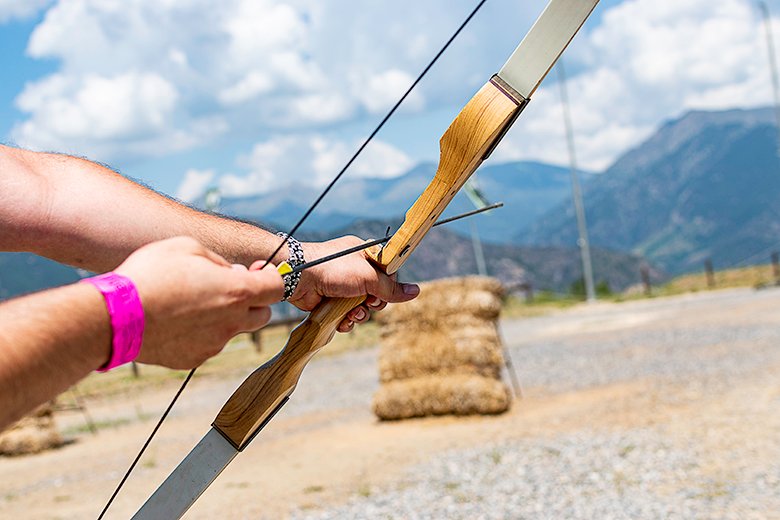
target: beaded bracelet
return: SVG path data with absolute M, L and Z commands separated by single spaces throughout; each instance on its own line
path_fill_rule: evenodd
M 279 231 L 277 235 L 284 238 L 287 242 L 289 254 L 288 264 L 293 268 L 305 263 L 303 248 L 300 243 L 295 238 Z M 284 296 L 284 300 L 289 299 L 294 293 L 300 281 L 301 273 L 290 273 L 283 275 L 283 279 L 285 288 Z

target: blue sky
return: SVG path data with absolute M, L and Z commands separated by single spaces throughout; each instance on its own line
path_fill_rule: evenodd
M 0 84 L 0 129 L 3 141 L 34 149 L 63 151 L 102 161 L 166 193 L 190 200 L 209 186 L 218 186 L 228 195 L 252 194 L 296 183 L 323 185 L 335 172 L 475 4 L 464 0 L 398 0 L 394 2 L 359 2 L 327 0 L 0 0 L 0 34 L 3 80 Z M 739 0 L 604 0 L 565 55 L 580 159 L 584 168 L 603 169 L 619 154 L 647 137 L 659 124 L 688 110 L 759 106 L 771 102 L 764 35 L 755 3 Z M 505 60 L 546 3 L 541 0 L 488 0 L 485 7 L 348 175 L 389 177 L 399 174 L 421 160 L 436 160 L 439 137 L 459 109 Z M 534 159 L 563 165 L 567 160 L 556 79 L 552 73 L 492 160 Z M 780 0 L 769 2 L 773 12 L 780 12 Z M 774 33 L 780 39 L 780 24 L 774 21 Z

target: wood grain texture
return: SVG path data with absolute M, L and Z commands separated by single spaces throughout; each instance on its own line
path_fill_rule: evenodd
M 395 273 L 403 264 L 435 222 L 457 192 L 481 163 L 486 154 L 523 107 L 490 82 L 481 88 L 458 115 L 440 141 L 440 163 L 434 179 L 406 214 L 404 223 L 382 250 L 375 248 L 365 253 L 387 274 Z M 294 389 L 305 366 L 314 354 L 331 340 L 338 325 L 350 310 L 364 301 L 364 297 L 344 299 L 325 299 L 292 333 L 286 345 L 278 355 L 253 372 L 232 395 L 220 411 L 213 424 L 237 449 L 243 449 L 267 419 Z
M 273 413 L 281 401 L 292 393 L 305 366 L 314 354 L 328 343 L 335 333 L 339 323 L 351 309 L 363 302 L 365 298 L 361 296 L 356 298 L 326 299 L 292 332 L 285 347 L 277 355 L 253 372 L 230 397 L 217 416 L 213 424 L 237 449 L 242 449 L 265 419 Z
M 479 166 L 487 152 L 500 137 L 522 107 L 492 83 L 488 81 L 461 111 L 440 140 L 440 162 L 433 180 L 405 215 L 405 221 L 378 255 L 371 255 L 374 262 L 389 274 L 395 273 L 414 250 L 458 191 Z

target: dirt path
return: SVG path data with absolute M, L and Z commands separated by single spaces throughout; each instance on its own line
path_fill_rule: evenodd
M 251 447 L 241 454 L 192 509 L 187 518 L 281 518 L 293 510 L 314 510 L 398 484 L 410 467 L 431 461 L 444 452 L 516 439 L 542 442 L 561 433 L 649 428 L 662 433 L 670 442 L 703 446 L 702 465 L 714 482 L 730 482 L 741 477 L 733 473 L 741 468 L 776 475 L 780 453 L 780 334 L 772 335 L 780 326 L 780 292 L 731 291 L 626 304 L 576 308 L 558 315 L 504 324 L 504 330 L 525 384 L 527 398 L 502 417 L 437 418 L 391 423 L 377 423 L 366 406 L 375 385 L 375 350 L 370 350 L 315 360 L 307 372 L 291 406 L 266 428 Z M 91 401 L 90 408 L 101 419 L 125 417 L 130 422 L 102 431 L 96 436 L 82 435 L 71 445 L 40 455 L 0 460 L 0 515 L 4 518 L 94 518 L 153 423 L 152 419 L 138 420 L 137 406 L 142 406 L 142 417 L 156 415 L 173 390 L 165 387 L 116 402 Z M 197 379 L 116 502 L 109 518 L 128 518 L 206 431 L 216 412 L 238 380 Z M 702 329 L 719 333 L 702 339 Z

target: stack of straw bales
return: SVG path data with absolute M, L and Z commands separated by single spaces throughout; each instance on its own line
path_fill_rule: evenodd
M 421 295 L 411 302 L 392 306 L 377 315 L 382 331 L 379 365 L 381 387 L 374 397 L 373 410 L 380 419 L 400 419 L 432 415 L 452 414 L 457 415 L 502 413 L 510 407 L 510 392 L 500 379 L 504 360 L 496 323 L 501 307 L 502 285 L 493 278 L 471 276 L 463 278 L 444 279 L 423 284 Z
M 63 445 L 63 440 L 55 426 L 53 405 L 49 403 L 40 407 L 28 416 L 24 418 L 0 434 L 0 455 L 22 455 L 36 453 Z

